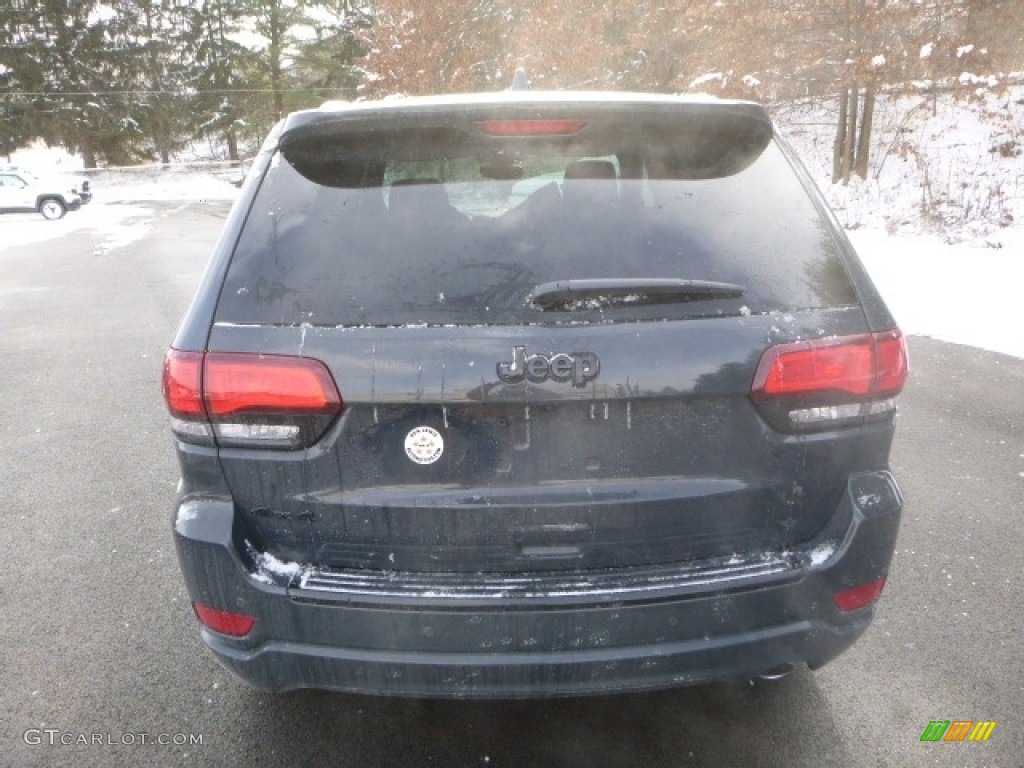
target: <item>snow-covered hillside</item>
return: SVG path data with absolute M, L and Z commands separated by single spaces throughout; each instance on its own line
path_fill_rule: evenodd
M 853 178 L 848 186 L 831 184 L 836 101 L 809 100 L 779 105 L 772 111 L 785 136 L 795 146 L 847 229 L 870 228 L 897 234 L 934 234 L 948 242 L 971 242 L 997 248 L 1002 245 L 1002 231 L 1024 220 L 1024 85 L 1006 85 L 1010 79 L 973 82 L 968 89 L 930 93 L 924 91 L 880 97 L 876 103 L 868 179 Z M 977 80 L 968 75 L 964 81 Z
M 1024 86 L 966 77 L 972 87 L 968 91 L 915 94 L 881 97 L 876 105 L 869 179 L 853 178 L 848 186 L 831 184 L 836 102 L 810 100 L 777 106 L 773 114 L 833 207 L 905 331 L 1024 357 L 1024 326 L 1016 317 L 1019 287 L 1024 281 Z
M 947 94 L 883 97 L 877 104 L 870 179 L 853 181 L 847 186 L 830 184 L 835 102 L 803 102 L 773 107 L 774 116 L 834 208 L 905 332 L 970 345 L 1024 358 L 1024 325 L 1017 318 L 1020 285 L 1024 284 L 1024 86 L 995 87 L 980 82 L 967 99 Z M 151 169 L 130 172 L 110 171 L 94 175 L 95 202 L 55 223 L 30 213 L 0 216 L 0 263 L 4 247 L 54 237 L 72 230 L 96 230 L 102 234 L 101 253 L 145 236 L 153 210 L 145 201 L 174 200 L 184 203 L 232 199 L 237 192 L 219 168 L 208 173 L 189 168 Z M 75 172 L 80 166 L 75 159 L 54 150 L 36 149 L 16 154 L 12 161 L 37 170 Z

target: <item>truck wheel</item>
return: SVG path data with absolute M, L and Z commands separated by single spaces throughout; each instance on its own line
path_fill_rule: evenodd
M 62 201 L 56 198 L 46 198 L 39 203 L 39 211 L 45 219 L 54 220 L 62 218 L 66 212 L 66 206 Z

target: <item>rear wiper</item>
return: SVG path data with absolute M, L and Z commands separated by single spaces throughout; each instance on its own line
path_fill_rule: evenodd
M 745 287 L 735 284 L 711 281 L 668 278 L 606 278 L 602 279 L 575 279 L 551 282 L 538 285 L 532 290 L 527 300 L 531 304 L 543 310 L 576 310 L 599 309 L 614 305 L 636 305 L 703 301 L 741 297 Z

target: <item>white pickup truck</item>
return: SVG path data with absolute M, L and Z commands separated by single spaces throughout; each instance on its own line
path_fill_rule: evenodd
M 91 194 L 88 190 L 88 181 L 82 182 L 82 190 L 78 189 L 74 181 L 57 179 L 42 179 L 22 169 L 0 169 L 0 213 L 23 212 L 37 211 L 48 219 L 61 219 L 68 210 L 77 210 Z

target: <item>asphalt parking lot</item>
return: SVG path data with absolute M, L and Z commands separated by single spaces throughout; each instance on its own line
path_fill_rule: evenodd
M 222 203 L 156 204 L 143 239 L 113 247 L 104 233 L 84 230 L 26 245 L 4 245 L 4 220 L 0 222 L 0 523 L 4 551 L 0 561 L 0 766 L 431 766 L 977 766 L 1022 768 L 1024 757 L 1024 360 L 921 338 L 911 338 L 912 380 L 903 396 L 892 465 L 909 501 L 895 561 L 872 629 L 850 652 L 817 673 L 801 670 L 776 684 L 733 684 L 601 698 L 482 703 L 384 699 L 311 692 L 272 696 L 239 684 L 203 650 L 175 560 L 170 522 L 177 470 L 159 388 L 162 355 L 184 310 L 228 208 Z M 985 743 L 921 742 L 921 735 L 933 720 L 996 722 Z

